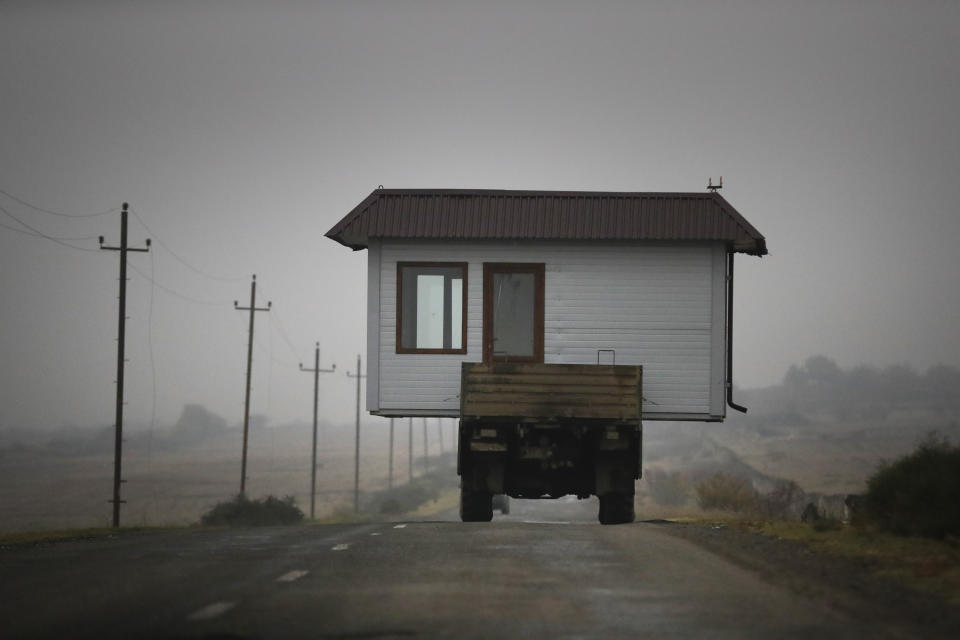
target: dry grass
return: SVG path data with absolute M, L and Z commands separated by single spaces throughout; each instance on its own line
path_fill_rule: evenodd
M 960 605 L 960 540 L 940 541 L 916 537 L 905 537 L 875 531 L 866 527 L 843 526 L 833 529 L 821 530 L 806 524 L 790 522 L 763 522 L 741 522 L 747 529 L 769 536 L 802 542 L 817 552 L 859 560 L 877 573 L 891 578 L 912 588 L 937 595 L 954 605 Z
M 121 520 L 123 527 L 180 526 L 195 524 L 209 508 L 236 495 L 239 489 L 242 433 L 235 429 L 222 436 L 179 448 L 147 447 L 133 434 L 124 454 Z M 112 513 L 113 451 L 88 455 L 65 455 L 37 447 L 3 451 L 0 457 L 0 474 L 5 480 L 0 485 L 0 533 L 106 528 L 110 526 Z M 247 492 L 250 498 L 293 495 L 298 506 L 309 515 L 310 502 L 310 435 L 308 429 L 251 429 L 247 474 Z M 354 432 L 352 426 L 324 434 L 318 449 L 316 512 L 318 520 L 352 509 L 354 469 Z M 380 490 L 387 486 L 388 430 L 379 424 L 362 428 L 360 476 L 361 493 Z M 408 468 L 406 434 L 401 428 L 397 434 L 394 482 L 405 482 Z M 422 456 L 422 442 L 417 439 L 415 456 Z M 430 452 L 432 456 L 440 453 L 434 439 Z M 422 474 L 418 457 L 414 475 Z

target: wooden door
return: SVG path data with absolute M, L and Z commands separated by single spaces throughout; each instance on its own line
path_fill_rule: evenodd
M 483 358 L 485 362 L 544 362 L 544 263 L 484 263 L 483 300 Z

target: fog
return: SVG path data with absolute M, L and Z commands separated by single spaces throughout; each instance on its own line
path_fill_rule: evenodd
M 376 186 L 643 191 L 703 191 L 709 177 L 723 176 L 723 195 L 768 238 L 769 257 L 737 259 L 734 381 L 742 389 L 778 384 L 792 365 L 824 353 L 840 366 L 908 364 L 921 372 L 936 364 L 960 366 L 960 259 L 954 173 L 960 164 L 960 87 L 958 83 L 960 5 L 940 2 L 728 3 L 339 2 L 267 4 L 107 2 L 50 3 L 0 2 L 0 262 L 0 429 L 113 424 L 117 310 L 117 253 L 98 250 L 97 235 L 118 244 L 120 203 L 131 203 L 130 246 L 153 240 L 151 252 L 130 254 L 125 419 L 132 429 L 174 424 L 186 404 L 202 404 L 234 425 L 242 418 L 248 315 L 232 308 L 249 302 L 250 275 L 257 274 L 259 306 L 272 301 L 272 311 L 257 314 L 251 411 L 278 425 L 311 419 L 312 377 L 297 370 L 299 361 L 312 367 L 314 342 L 321 342 L 321 367 L 338 366 L 320 381 L 321 412 L 333 423 L 353 420 L 355 381 L 345 375 L 365 348 L 366 256 L 325 239 L 323 234 Z

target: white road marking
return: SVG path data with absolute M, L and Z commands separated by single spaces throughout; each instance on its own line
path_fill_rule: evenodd
M 276 579 L 277 582 L 292 582 L 301 578 L 310 572 L 307 570 L 292 570 Z
M 334 551 L 343 551 L 349 549 L 349 544 L 345 543 L 340 544 L 336 545 L 331 549 Z
M 393 527 L 395 529 L 401 529 L 406 528 L 407 525 L 405 524 L 398 524 Z
M 221 602 L 223 601 L 210 604 L 192 613 L 187 619 L 191 621 L 198 621 L 209 620 L 217 617 L 236 606 L 236 602 Z
M 379 536 L 382 534 L 379 532 L 374 532 L 369 534 L 371 535 L 369 536 Z

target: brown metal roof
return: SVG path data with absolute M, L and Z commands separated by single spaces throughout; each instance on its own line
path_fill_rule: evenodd
M 374 191 L 327 232 L 326 236 L 354 250 L 366 248 L 370 238 L 629 240 L 724 241 L 732 251 L 761 256 L 767 253 L 764 237 L 718 193 L 587 192 L 438 189 L 379 189 Z

